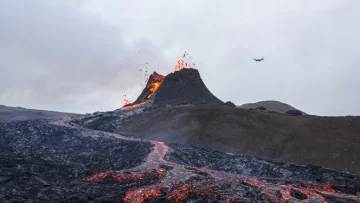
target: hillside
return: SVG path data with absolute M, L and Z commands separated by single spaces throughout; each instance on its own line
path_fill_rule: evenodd
M 240 153 L 251 156 L 281 161 L 292 162 L 300 164 L 313 164 L 344 171 L 360 174 L 360 117 L 327 117 L 305 116 L 298 117 L 259 112 L 219 105 L 194 105 L 169 108 L 164 108 L 139 114 L 117 128 L 114 132 L 134 135 L 155 140 L 176 143 L 188 144 L 230 152 Z
M 271 100 L 267 100 L 269 101 L 261 101 L 253 103 L 247 103 L 236 107 L 246 109 L 255 109 L 259 107 L 264 107 L 269 111 L 271 111 L 281 113 L 283 114 L 290 110 L 299 110 L 295 108 L 285 103 L 284 103 L 277 101 Z M 304 114 L 306 115 L 307 114 L 303 112 L 303 114 Z
M 18 121 L 23 120 L 44 119 L 52 119 L 57 120 L 66 117 L 66 118 L 79 116 L 81 114 L 67 113 L 59 112 L 42 110 L 28 109 L 20 107 L 11 107 L 3 105 L 0 105 L 0 122 L 6 122 L 20 120 Z

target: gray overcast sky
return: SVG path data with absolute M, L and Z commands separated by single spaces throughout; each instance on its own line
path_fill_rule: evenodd
M 179 57 L 186 51 L 194 58 L 203 80 L 212 93 L 224 101 L 230 100 L 237 104 L 267 100 L 277 100 L 287 103 L 308 113 L 322 115 L 360 115 L 360 95 L 357 87 L 360 87 L 360 38 L 360 28 L 357 24 L 360 17 L 360 0 L 235 0 L 231 1 L 205 0 L 185 0 L 179 1 L 157 0 L 147 1 L 99 0 L 0 0 L 0 104 L 33 108 L 82 113 L 98 111 L 113 110 L 122 106 L 124 93 L 133 101 L 140 94 L 144 76 L 137 72 L 137 68 L 144 68 L 148 62 L 149 72 L 154 70 L 162 74 L 170 73 Z M 251 59 L 265 57 L 263 63 L 256 63 Z

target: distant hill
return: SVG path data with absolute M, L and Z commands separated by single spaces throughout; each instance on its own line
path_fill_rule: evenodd
M 253 103 L 247 103 L 240 106 L 236 106 L 239 108 L 246 109 L 255 109 L 259 107 L 265 107 L 267 111 L 271 111 L 283 114 L 290 110 L 298 110 L 300 109 L 297 109 L 288 104 L 277 101 L 271 100 L 267 100 L 269 101 L 261 101 Z M 306 113 L 300 110 L 305 116 L 306 115 L 307 115 Z
M 0 105 L 0 122 L 18 121 L 23 120 L 43 119 L 47 119 L 52 120 L 61 119 L 64 117 L 76 117 L 80 115 L 81 114 L 67 113 L 59 112 L 42 110 L 28 109 L 21 107 L 11 107 L 3 105 Z

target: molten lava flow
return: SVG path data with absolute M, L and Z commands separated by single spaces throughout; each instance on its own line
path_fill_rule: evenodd
M 257 198 L 257 202 L 300 202 L 304 203 L 319 202 L 324 203 L 330 198 L 344 202 L 360 202 L 359 190 L 354 186 L 348 186 L 354 190 L 350 193 L 335 190 L 333 185 L 308 181 L 293 180 L 285 178 L 274 178 L 256 177 L 219 171 L 215 171 L 205 168 L 199 168 L 192 166 L 187 166 L 166 161 L 165 157 L 170 149 L 164 142 L 150 141 L 153 145 L 153 149 L 148 155 L 144 163 L 134 168 L 121 171 L 99 173 L 83 180 L 88 182 L 101 181 L 115 181 L 126 186 L 133 186 L 127 192 L 123 200 L 127 203 L 138 203 L 150 198 L 155 198 L 160 196 L 174 202 L 185 201 L 193 197 L 202 199 L 213 202 L 243 202 L 254 202 L 253 198 Z M 114 137 L 120 139 L 138 142 L 144 142 L 144 140 L 122 136 L 117 134 L 99 132 L 101 135 Z M 58 121 L 53 124 L 70 128 L 76 128 L 64 121 Z
M 152 81 L 147 84 L 146 87 L 147 88 L 149 89 L 150 93 L 149 95 L 145 95 L 142 100 L 142 102 L 144 102 L 152 96 L 160 86 L 162 82 L 163 82 L 165 77 L 161 75 L 153 75 Z
M 86 179 L 86 180 L 90 182 L 91 181 L 95 181 L 100 180 L 104 178 L 109 176 L 111 174 L 105 173 L 101 173 L 97 174 Z
M 183 185 L 184 186 L 179 186 L 177 187 L 175 186 L 173 191 L 169 192 L 167 198 L 170 200 L 175 200 L 177 202 L 181 199 L 185 197 L 189 194 L 192 193 L 192 190 L 189 189 Z
M 143 97 L 140 102 L 141 103 L 137 103 L 130 105 L 125 106 L 120 109 L 122 110 L 126 110 L 134 108 L 139 106 L 143 104 L 152 96 L 153 96 L 156 91 L 160 86 L 164 80 L 165 77 L 161 75 L 155 73 L 150 76 L 150 80 L 148 82 L 146 86 L 146 88 L 148 91 Z M 126 103 L 124 104 L 130 104 L 128 103 L 124 102 Z
M 96 181 L 114 180 L 120 184 L 129 184 L 133 183 L 134 187 L 128 190 L 124 198 L 124 202 L 129 203 L 138 203 L 150 198 L 155 198 L 161 195 L 170 201 L 175 202 L 182 200 L 186 201 L 189 196 L 194 196 L 219 202 L 252 202 L 252 197 L 247 197 L 242 194 L 249 194 L 245 191 L 251 191 L 263 200 L 258 202 L 303 202 L 301 203 L 319 202 L 326 203 L 325 197 L 330 197 L 347 200 L 355 202 L 360 202 L 360 196 L 348 194 L 335 190 L 330 184 L 321 184 L 314 182 L 284 179 L 286 178 L 266 178 L 246 176 L 219 171 L 214 171 L 204 168 L 199 168 L 192 166 L 186 166 L 174 163 L 170 163 L 165 160 L 166 155 L 170 149 L 165 143 L 161 142 L 151 141 L 153 145 L 153 149 L 148 155 L 144 163 L 134 168 L 123 171 L 100 173 L 90 177 L 84 180 L 89 182 Z M 119 139 L 143 142 L 135 138 L 131 138 L 109 133 Z
M 152 141 L 151 142 L 154 146 L 143 164 L 127 171 L 119 172 L 103 173 L 97 174 L 85 180 L 90 181 L 99 181 L 110 177 L 120 183 L 124 181 L 137 182 L 143 182 L 146 186 L 136 187 L 128 190 L 124 198 L 125 203 L 138 203 L 150 198 L 155 198 L 161 194 L 167 194 L 162 196 L 173 202 L 178 202 L 194 195 L 201 198 L 215 200 L 219 202 L 251 202 L 248 197 L 240 196 L 246 188 L 251 191 L 255 191 L 267 202 L 309 202 L 327 202 L 323 196 L 352 200 L 356 202 L 360 202 L 360 197 L 352 195 L 344 194 L 333 189 L 331 185 L 309 182 L 293 180 L 287 180 L 283 178 L 260 178 L 240 175 L 190 166 L 186 166 L 168 162 L 163 159 L 170 149 L 165 143 Z M 124 139 L 131 139 L 129 138 L 121 137 L 117 134 L 117 138 Z M 299 196 L 296 199 L 294 193 Z M 222 188 L 225 184 L 228 187 Z
M 156 197 L 162 192 L 163 188 L 164 187 L 160 187 L 154 188 L 148 191 L 141 194 L 142 195 L 137 194 L 145 191 L 146 187 L 144 187 L 137 190 L 130 190 L 126 195 L 124 199 L 124 202 L 127 203 L 137 203 L 142 202 L 146 199 L 153 197 Z
M 126 110 L 134 108 L 139 106 L 145 103 L 146 102 L 142 102 L 142 103 L 130 105 L 131 106 L 125 106 L 120 109 L 122 110 Z

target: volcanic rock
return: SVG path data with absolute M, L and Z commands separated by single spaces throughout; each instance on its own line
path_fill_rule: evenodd
M 319 165 L 334 169 L 360 174 L 360 164 L 356 158 L 360 151 L 360 143 L 359 139 L 360 129 L 360 117 L 328 117 L 306 116 L 285 116 L 281 114 L 266 113 L 237 108 L 230 108 L 224 105 L 214 105 L 207 104 L 157 109 L 156 111 L 145 112 L 134 117 L 116 128 L 114 132 L 130 134 L 149 139 L 167 142 L 196 145 L 206 148 L 211 148 L 233 153 L 239 153 L 251 156 L 296 163 Z
M 260 107 L 256 107 L 255 110 L 264 111 L 268 110 L 264 107 L 262 106 L 258 106 Z
M 60 121 L 49 124 L 45 121 L 36 120 L 5 123 L 0 123 L 0 199 L 5 202 L 140 202 L 249 202 L 254 201 L 266 203 L 305 200 L 314 200 L 314 202 L 358 202 L 360 198 L 357 194 L 360 190 L 359 176 L 334 171 L 314 166 L 303 166 L 273 162 L 247 156 L 226 153 L 210 149 L 199 148 L 187 145 L 172 144 L 168 145 L 162 142 L 148 141 L 87 129 L 83 129 L 79 126 L 71 127 L 65 121 Z
M 285 112 L 285 114 L 290 115 L 296 116 L 300 116 L 304 114 L 300 111 L 298 110 L 289 110 Z
M 90 184 L 83 181 L 83 179 L 100 172 L 111 170 L 118 170 L 130 168 L 140 164 L 151 150 L 152 146 L 149 142 L 134 142 L 116 139 L 103 132 L 91 132 L 83 130 L 71 129 L 51 124 L 44 120 L 29 120 L 26 121 L 0 122 L 0 202 L 89 202 L 90 199 L 109 198 L 119 203 L 118 199 L 122 200 L 124 193 L 128 190 L 129 186 L 123 185 L 116 185 L 110 184 L 106 185 Z
M 177 71 L 166 76 L 163 82 L 157 91 L 156 94 L 153 105 L 157 106 L 172 105 L 195 104 L 225 104 L 219 99 L 213 95 L 205 85 L 201 78 L 198 69 L 191 69 L 185 68 Z
M 232 107 L 236 107 L 236 105 L 230 101 L 226 101 L 228 102 L 225 102 L 225 105 Z

